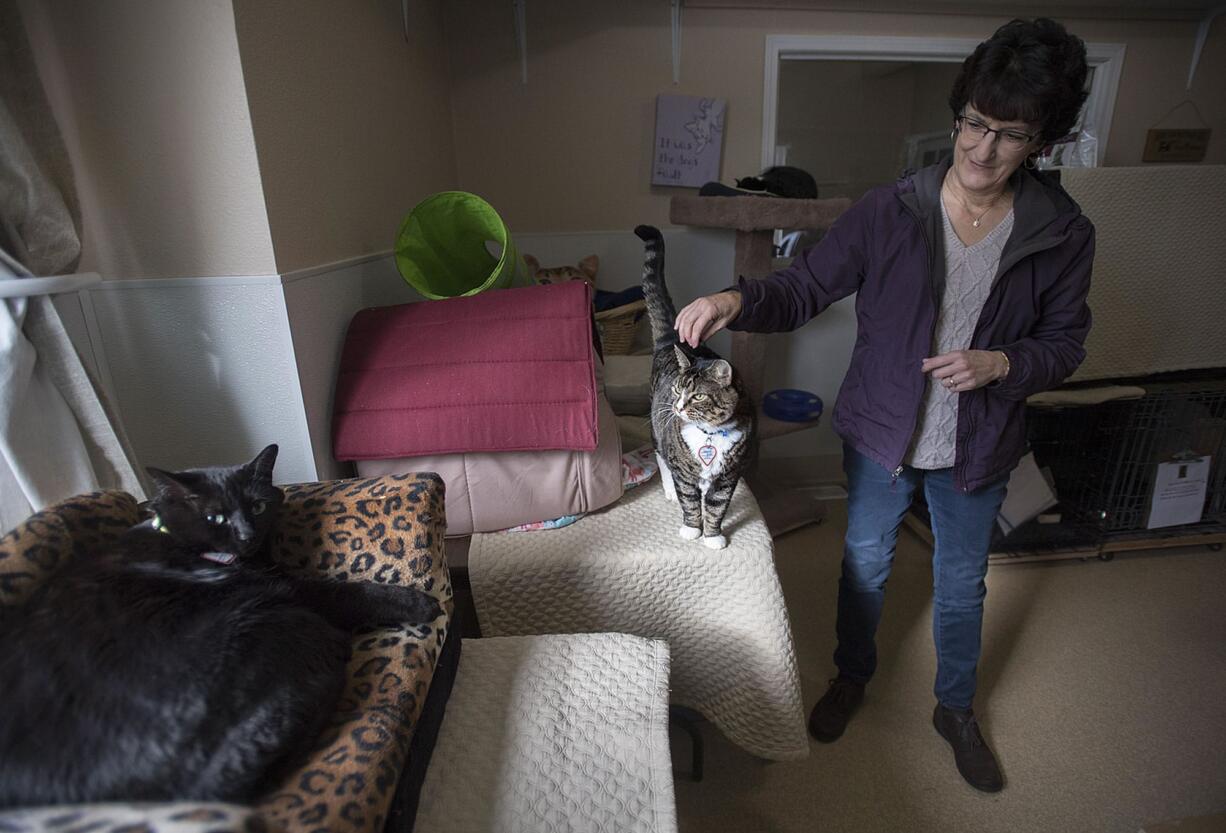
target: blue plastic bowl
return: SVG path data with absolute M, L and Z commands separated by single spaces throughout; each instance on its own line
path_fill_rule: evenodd
M 823 410 L 822 399 L 812 392 L 794 389 L 776 389 L 765 394 L 763 401 L 763 410 L 766 415 L 781 421 L 796 422 L 814 421 L 820 418 Z

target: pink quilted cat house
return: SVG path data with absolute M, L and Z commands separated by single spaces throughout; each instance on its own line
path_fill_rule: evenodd
M 438 472 L 446 482 L 447 535 L 464 535 L 595 510 L 621 497 L 620 443 L 612 410 L 604 396 L 600 362 L 594 346 L 590 285 L 579 280 L 555 284 L 489 291 L 474 296 L 362 310 L 354 316 L 347 334 L 334 396 L 333 453 L 338 461 L 354 461 L 361 477 L 420 470 Z

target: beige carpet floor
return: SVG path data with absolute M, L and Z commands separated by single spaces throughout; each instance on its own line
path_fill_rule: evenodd
M 934 657 L 931 640 L 931 562 L 927 546 L 903 531 L 879 635 L 879 670 L 843 739 L 828 745 L 812 742 L 807 760 L 784 763 L 760 761 L 731 745 L 709 724 L 704 725 L 707 773 L 700 784 L 677 777 L 676 792 L 682 833 L 733 831 L 882 833 L 1068 831 L 1072 833 L 1133 833 L 1156 821 L 1226 813 L 1226 553 L 1197 548 L 1119 555 L 1112 561 L 1065 561 L 993 566 L 990 570 L 977 713 L 1005 771 L 1005 791 L 991 796 L 971 789 L 957 775 L 949 748 L 932 727 Z M 792 533 L 776 543 L 776 560 L 791 618 L 807 710 L 824 691 L 833 668 L 835 597 L 845 517 L 844 504 L 832 501 L 828 522 Z M 674 760 L 682 767 L 689 751 L 685 735 L 673 731 Z

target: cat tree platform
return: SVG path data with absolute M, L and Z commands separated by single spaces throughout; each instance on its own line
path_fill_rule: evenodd
M 718 228 L 734 229 L 747 233 L 759 231 L 771 232 L 775 229 L 826 229 L 851 205 L 851 200 L 845 197 L 822 199 L 800 199 L 753 196 L 722 197 L 718 196 L 676 196 L 670 200 L 670 221 L 676 224 Z
M 735 230 L 734 277 L 761 278 L 785 264 L 774 258 L 774 230 L 779 229 L 827 229 L 852 203 L 844 197 L 812 200 L 751 196 L 724 197 L 681 196 L 670 199 L 670 221 L 675 224 Z M 751 472 L 747 479 L 759 501 L 771 533 L 776 536 L 810 523 L 819 522 L 824 516 L 824 504 L 814 496 L 797 490 L 779 489 Z M 768 346 L 765 334 L 731 332 L 731 359 L 754 401 L 762 403 Z M 784 422 L 765 416 L 759 407 L 759 439 L 764 440 L 815 427 L 818 422 Z

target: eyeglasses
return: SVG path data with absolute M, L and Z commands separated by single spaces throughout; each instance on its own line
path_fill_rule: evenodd
M 1016 150 L 1021 149 L 1035 139 L 1035 135 L 1026 133 L 1013 129 L 992 129 L 985 123 L 972 117 L 964 115 L 958 115 L 955 120 L 958 124 L 960 130 L 964 130 L 978 141 L 990 134 L 997 134 L 1006 147 Z

